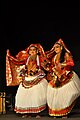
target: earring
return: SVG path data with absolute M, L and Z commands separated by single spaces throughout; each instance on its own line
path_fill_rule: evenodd
M 62 51 L 62 47 L 61 45 L 61 49 Z
M 37 55 L 39 53 L 38 49 L 37 51 Z

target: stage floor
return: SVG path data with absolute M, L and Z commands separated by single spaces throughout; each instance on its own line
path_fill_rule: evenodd
M 5 113 L 7 114 L 0 114 L 0 120 L 21 120 L 24 119 L 20 116 L 22 115 L 17 114 L 12 110 L 10 110 Z M 67 119 L 66 117 L 66 120 L 80 120 L 80 109 L 73 109 L 69 115 Z M 45 111 L 41 113 L 41 118 L 38 119 L 45 120 L 53 120 L 54 118 L 49 116 L 47 112 L 47 110 L 45 110 Z M 23 118 L 26 119 L 30 119 L 34 120 L 37 118 L 33 116 L 34 117 L 28 118 Z M 58 117 L 54 119 L 56 120 L 57 119 L 61 120 L 63 118 Z

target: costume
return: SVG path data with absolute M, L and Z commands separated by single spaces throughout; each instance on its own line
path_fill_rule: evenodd
M 45 74 L 43 70 L 42 69 L 41 63 L 46 59 L 44 51 L 41 45 L 39 44 L 31 44 L 29 47 L 24 50 L 19 52 L 16 56 L 16 58 L 13 58 L 9 53 L 6 57 L 6 64 L 7 68 L 6 72 L 7 86 L 19 85 L 15 98 L 15 109 L 16 113 L 22 113 L 20 114 L 27 113 L 38 113 L 42 111 L 46 108 L 46 99 L 47 85 L 48 83 L 45 77 Z M 29 51 L 31 47 L 35 47 L 37 51 L 37 55 L 33 57 L 32 58 L 30 54 L 29 56 Z
M 47 91 L 47 102 L 49 109 L 49 115 L 52 116 L 63 116 L 69 114 L 72 109 L 75 104 L 76 100 L 80 95 L 80 80 L 78 76 L 75 72 L 75 71 L 72 70 L 73 65 L 74 67 L 74 62 L 70 51 L 67 48 L 64 43 L 62 39 L 59 39 L 54 45 L 52 49 L 51 50 L 46 52 L 47 58 L 50 59 L 51 63 L 47 77 L 47 78 L 49 81 Z M 64 61 L 62 62 L 60 62 L 60 56 L 58 59 L 58 55 L 54 52 L 55 46 L 56 44 L 60 45 L 63 49 L 64 47 L 65 52 L 64 57 Z

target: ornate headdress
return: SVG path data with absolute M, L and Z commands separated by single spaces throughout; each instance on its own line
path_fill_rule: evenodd
M 37 48 L 37 53 L 39 53 L 39 55 L 38 57 L 38 54 L 37 56 L 37 65 L 40 66 L 39 59 L 39 57 L 40 56 L 42 56 L 42 59 L 45 55 L 45 53 L 43 49 L 43 48 L 40 43 L 36 44 L 32 44 L 26 49 L 24 50 L 28 53 L 30 48 L 33 47 Z M 29 58 L 31 57 L 28 57 L 26 64 L 28 64 Z
M 70 52 L 66 46 L 61 38 L 54 44 L 53 49 L 56 43 L 57 45 L 57 43 L 64 47 L 65 51 L 66 50 L 69 54 Z
M 37 48 L 37 52 L 40 53 L 40 56 L 45 56 L 45 53 L 42 46 L 38 43 L 39 44 L 32 44 L 24 50 L 20 51 L 16 56 L 18 60 L 23 60 L 27 58 L 28 58 L 29 54 L 28 53 L 30 48 L 32 47 L 36 47 Z
M 36 43 L 38 44 L 32 44 L 27 48 L 25 50 L 28 54 L 29 49 L 32 47 L 36 47 L 38 51 L 40 54 L 41 55 L 43 55 L 44 57 L 45 53 L 43 49 L 43 48 L 40 43 Z
M 55 44 L 59 44 L 59 45 L 63 46 L 66 51 L 66 52 L 71 53 L 66 46 L 61 38 L 53 45 L 54 46 L 50 49 L 52 50 L 50 50 L 46 52 L 45 52 L 47 56 L 47 58 L 52 58 L 50 57 L 54 55 L 52 54 L 55 54 L 54 50 Z

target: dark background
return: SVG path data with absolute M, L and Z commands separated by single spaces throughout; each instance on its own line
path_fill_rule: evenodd
M 15 87 L 8 88 L 7 86 L 6 88 L 6 70 L 5 72 L 6 64 L 6 50 L 9 49 L 12 56 L 14 56 L 20 51 L 28 47 L 30 44 L 35 43 L 41 43 L 45 51 L 48 50 L 50 50 L 55 42 L 60 38 L 62 38 L 64 41 L 66 45 L 72 53 L 75 62 L 75 66 L 74 68 L 78 75 L 80 75 L 80 46 L 79 42 L 80 38 L 80 17 L 79 19 L 80 13 L 80 8 L 74 8 L 76 7 L 70 8 L 72 7 L 58 6 L 56 8 L 55 4 L 51 4 L 45 3 L 45 4 L 38 2 L 39 3 L 33 2 L 29 3 L 20 1 L 16 2 L 8 1 L 6 3 L 2 2 L 0 5 L 1 5 L 1 17 L 0 28 L 1 32 L 0 39 L 1 44 L 0 45 L 0 91 L 9 91 L 10 92 L 14 91 Z

